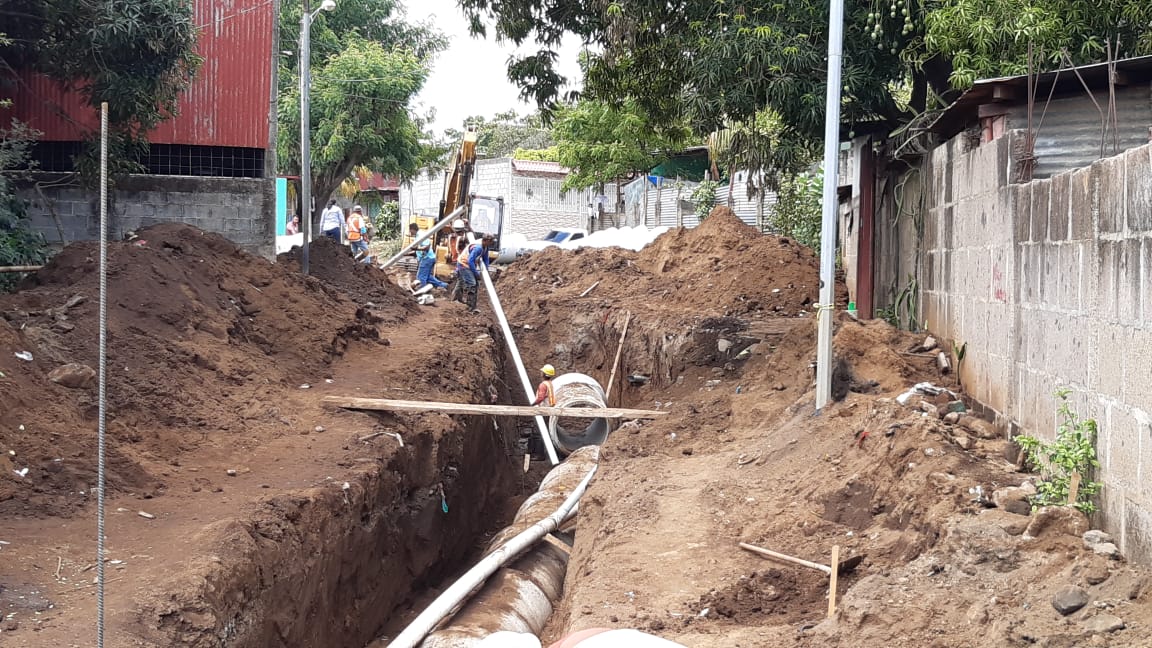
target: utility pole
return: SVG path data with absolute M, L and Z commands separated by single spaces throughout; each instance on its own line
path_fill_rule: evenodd
M 312 234 L 312 223 L 313 215 L 311 191 L 310 115 L 310 28 L 312 19 L 309 6 L 309 0 L 302 0 L 303 6 L 300 41 L 300 101 L 301 117 L 300 121 L 301 131 L 301 206 L 303 230 L 303 241 L 301 259 L 301 273 L 307 276 L 310 271 L 310 262 L 309 251 Z
M 823 205 L 821 236 L 820 303 L 818 307 L 818 340 L 816 410 L 820 411 L 831 400 L 832 340 L 835 294 L 835 265 L 838 174 L 842 60 L 844 0 L 830 0 L 828 47 L 827 98 L 824 159 Z
M 300 56 L 301 158 L 301 206 L 303 230 L 303 241 L 301 259 L 301 272 L 305 275 L 309 275 L 309 248 L 312 236 L 312 221 L 315 212 L 312 207 L 311 183 L 310 119 L 310 26 L 316 15 L 323 11 L 332 11 L 336 5 L 335 0 L 324 0 L 315 12 L 310 11 L 309 0 L 302 0 L 302 9 L 300 43 Z

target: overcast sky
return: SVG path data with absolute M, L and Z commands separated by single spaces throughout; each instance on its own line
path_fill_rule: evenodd
M 535 108 L 519 99 L 519 88 L 507 80 L 507 59 L 517 51 L 513 44 L 498 44 L 490 33 L 486 39 L 473 38 L 469 33 L 467 21 L 454 0 L 406 0 L 407 16 L 414 23 L 433 17 L 435 26 L 450 38 L 449 48 L 437 57 L 430 77 L 418 99 L 424 108 L 436 108 L 436 117 L 433 128 L 438 134 L 447 128 L 461 128 L 465 119 L 473 115 L 489 116 L 515 108 L 521 115 Z M 570 36 L 558 52 L 560 73 L 571 80 L 579 77 L 578 55 L 580 48 L 579 40 Z M 526 43 L 519 53 L 533 53 L 537 48 Z

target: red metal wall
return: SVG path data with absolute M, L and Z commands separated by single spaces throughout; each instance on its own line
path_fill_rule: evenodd
M 151 143 L 242 147 L 267 149 L 269 142 L 269 126 L 272 79 L 272 42 L 274 30 L 274 3 L 270 0 L 194 0 L 195 23 L 201 28 L 197 51 L 205 60 L 196 78 L 180 100 L 178 116 L 163 123 L 148 136 Z M 44 141 L 78 141 L 81 129 L 98 129 L 99 117 L 76 93 L 67 92 L 54 82 L 40 75 L 28 75 L 14 88 L 6 88 L 1 94 L 11 93 L 14 105 L 7 113 L 42 132 Z

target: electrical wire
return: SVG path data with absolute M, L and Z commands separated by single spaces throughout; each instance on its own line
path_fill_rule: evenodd
M 213 20 L 210 22 L 196 26 L 196 29 L 202 29 L 213 26 L 218 25 L 231 19 L 251 13 L 265 6 L 272 4 L 276 0 L 266 0 L 254 6 L 242 9 L 232 14 Z
M 105 626 L 105 484 L 106 390 L 107 340 L 107 290 L 108 180 L 107 176 L 108 162 L 108 103 L 104 101 L 101 105 L 101 145 L 100 160 L 101 168 L 100 191 L 99 291 L 98 391 L 97 510 L 97 648 L 104 648 Z

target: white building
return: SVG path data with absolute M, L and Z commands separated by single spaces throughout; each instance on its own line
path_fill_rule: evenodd
M 576 228 L 599 229 L 592 221 L 589 205 L 601 203 L 599 193 L 589 190 L 561 192 L 561 187 L 569 171 L 557 163 L 498 158 L 477 161 L 469 193 L 479 196 L 505 199 L 504 234 L 520 234 L 531 240 L 541 238 L 554 228 Z M 405 223 L 412 215 L 436 216 L 444 193 L 445 178 L 443 172 L 431 171 L 400 187 L 400 216 Z M 608 186 L 605 192 L 614 196 L 615 186 Z

